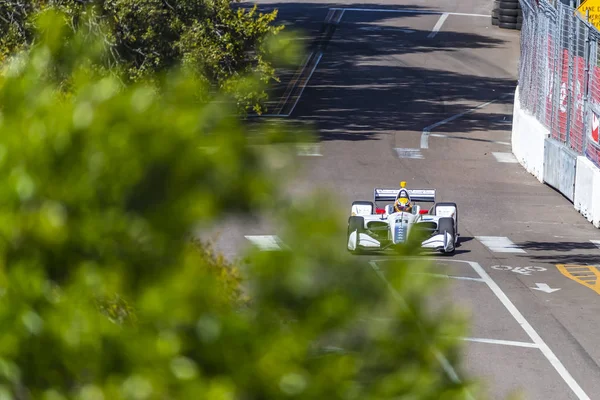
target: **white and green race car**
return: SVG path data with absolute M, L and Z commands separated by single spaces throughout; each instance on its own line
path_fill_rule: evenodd
M 425 233 L 426 238 L 421 244 L 421 248 L 444 253 L 453 253 L 458 242 L 458 211 L 456 203 L 446 202 L 436 203 L 436 189 L 406 189 L 406 183 L 402 181 L 400 189 L 394 189 L 374 188 L 374 202 L 366 201 L 356 201 L 352 203 L 351 215 L 348 221 L 347 248 L 354 254 L 392 250 L 402 246 L 414 232 L 418 230 Z M 399 211 L 395 206 L 399 199 L 407 199 L 412 207 L 410 211 Z M 434 203 L 431 209 L 422 209 L 418 202 L 427 202 Z M 381 208 L 377 206 L 378 201 L 390 203 Z

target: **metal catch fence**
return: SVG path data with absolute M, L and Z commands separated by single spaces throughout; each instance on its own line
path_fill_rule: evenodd
M 519 68 L 519 93 L 522 107 L 536 117 L 551 133 L 552 138 L 563 143 L 576 152 L 589 158 L 596 166 L 600 167 L 600 143 L 598 134 L 600 115 L 600 32 L 575 13 L 575 7 L 558 2 L 551 4 L 546 0 L 520 0 L 523 13 L 523 20 L 521 34 L 521 58 Z

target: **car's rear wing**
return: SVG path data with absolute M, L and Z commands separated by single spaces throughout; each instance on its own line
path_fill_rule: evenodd
M 430 202 L 435 203 L 436 195 L 436 189 L 406 189 L 412 201 L 419 202 Z M 394 189 L 374 188 L 374 202 L 393 202 L 396 198 L 401 189 Z

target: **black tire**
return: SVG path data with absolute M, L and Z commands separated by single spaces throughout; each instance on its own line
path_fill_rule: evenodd
M 373 202 L 369 201 L 354 201 L 353 203 L 352 201 L 352 206 L 357 205 L 367 205 L 371 207 L 372 213 L 373 214 L 375 210 L 375 207 Z
M 520 15 L 522 15 L 522 10 L 514 9 L 501 9 L 497 12 L 501 16 L 512 16 L 517 17 Z
M 498 26 L 503 29 L 516 29 L 520 29 L 521 25 L 522 24 L 513 23 L 499 22 L 499 24 Z M 517 27 L 518 24 L 518 28 Z
M 521 17 L 517 17 L 517 23 L 522 23 L 523 22 L 523 18 Z
M 497 26 L 499 25 L 499 21 L 498 18 L 496 18 L 492 17 L 492 25 Z
M 517 17 L 515 16 L 510 16 L 500 15 L 498 19 L 500 23 L 511 23 L 516 24 L 517 22 Z
M 359 216 L 351 216 L 348 221 L 347 242 L 348 242 L 349 237 L 352 232 L 356 231 L 358 234 L 364 231 L 364 218 Z M 352 254 L 360 254 L 360 251 L 357 249 L 353 251 L 349 250 Z M 357 242 L 358 244 L 358 240 L 357 238 Z
M 454 223 L 454 219 L 450 217 L 443 217 L 445 218 L 440 218 L 438 222 L 438 231 L 442 234 L 447 232 L 448 233 L 454 238 L 456 238 L 455 228 Z M 454 253 L 454 250 L 451 252 L 450 253 Z
M 498 7 L 501 10 L 515 10 L 520 8 L 519 3 L 506 0 L 502 0 L 504 1 L 500 1 Z
M 522 28 L 522 23 L 518 23 L 517 22 L 516 27 L 515 29 L 517 30 L 521 30 Z

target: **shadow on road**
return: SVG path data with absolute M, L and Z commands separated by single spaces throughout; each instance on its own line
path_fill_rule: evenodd
M 526 251 L 556 252 L 561 254 L 548 254 L 542 255 L 528 254 L 528 258 L 551 263 L 560 264 L 571 264 L 594 265 L 600 266 L 600 252 L 594 243 L 588 242 L 576 242 L 572 241 L 560 242 L 545 242 L 528 241 L 517 244 Z
M 497 65 L 502 63 L 502 56 L 489 60 L 490 49 L 506 47 L 507 41 L 488 35 L 474 33 L 467 24 L 463 32 L 449 31 L 440 32 L 434 41 L 428 37 L 432 27 L 419 24 L 411 24 L 411 20 L 437 10 L 408 4 L 403 6 L 365 5 L 353 5 L 351 7 L 405 9 L 421 11 L 412 13 L 363 12 L 359 13 L 347 12 L 327 46 L 320 63 L 289 120 L 312 124 L 320 134 L 320 140 L 345 140 L 349 141 L 378 140 L 385 134 L 404 131 L 418 131 L 445 118 L 461 113 L 477 105 L 495 100 L 502 105 L 512 104 L 516 80 L 503 77 L 509 75 Z M 302 29 L 305 37 L 317 37 L 330 7 L 348 7 L 337 4 L 283 3 L 271 3 L 261 6 L 265 11 L 279 9 L 279 20 L 293 30 Z M 461 132 L 487 132 L 510 129 L 512 112 L 488 112 L 484 109 L 460 119 Z M 453 132 L 456 128 L 451 125 L 436 127 L 436 132 Z M 284 76 L 295 71 L 281 71 L 282 82 L 288 84 Z M 475 75 L 483 70 L 490 71 L 489 76 Z M 433 14 L 431 22 L 435 23 L 437 16 Z

